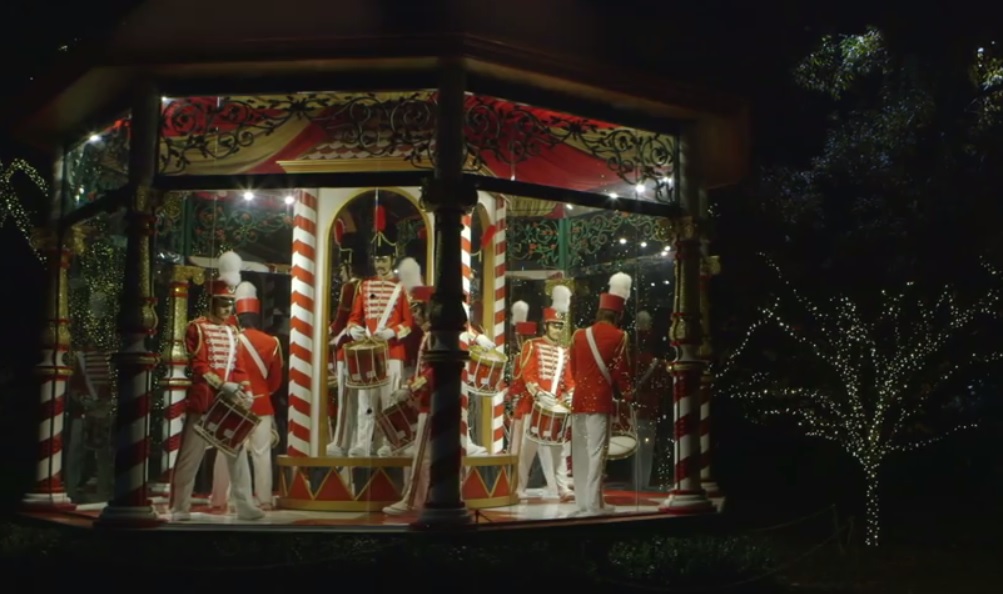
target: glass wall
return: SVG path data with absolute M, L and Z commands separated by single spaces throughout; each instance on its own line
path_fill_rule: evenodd
M 549 342 L 569 346 L 574 332 L 594 324 L 601 294 L 609 291 L 610 277 L 617 272 L 631 276 L 631 290 L 620 324 L 628 336 L 629 373 L 637 391 L 632 404 L 618 403 L 611 418 L 611 437 L 603 482 L 606 503 L 617 513 L 653 512 L 672 483 L 672 444 L 671 377 L 665 364 L 674 357 L 668 338 L 674 288 L 672 248 L 657 218 L 516 197 L 507 199 L 508 226 L 507 299 L 510 312 L 517 301 L 528 305 L 527 320 L 536 327 L 509 325 L 508 355 L 510 360 L 526 352 L 527 341 L 542 337 Z M 549 484 L 538 453 L 525 486 L 529 497 L 522 505 L 531 507 L 526 513 L 558 517 L 574 509 L 574 503 L 554 503 L 554 484 Z M 507 415 L 519 416 L 519 398 L 531 400 L 523 405 L 524 440 L 540 442 L 539 435 L 554 414 L 525 394 L 525 381 L 509 383 L 524 392 L 510 399 Z M 563 327 L 544 324 L 545 309 L 555 305 L 555 287 L 566 287 L 571 298 Z M 569 463 L 572 485 L 576 475 L 566 445 L 563 454 Z
M 68 277 L 68 299 L 70 327 L 70 346 L 66 364 L 73 370 L 66 393 L 63 477 L 67 494 L 74 503 L 86 505 L 107 501 L 112 494 L 114 477 L 114 452 L 112 438 L 116 409 L 117 386 L 111 355 L 119 350 L 117 320 L 124 273 L 125 243 L 123 215 L 119 213 L 111 215 L 100 215 L 78 225 L 84 234 L 83 251 L 72 257 Z

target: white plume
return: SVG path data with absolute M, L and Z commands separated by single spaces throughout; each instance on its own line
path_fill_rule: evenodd
M 235 251 L 227 251 L 219 256 L 217 262 L 218 278 L 226 282 L 229 287 L 233 288 L 240 284 L 241 278 L 242 259 Z
M 640 311 L 637 315 L 636 322 L 636 326 L 637 330 L 642 331 L 650 331 L 652 322 L 652 317 L 650 313 L 646 311 Z
M 632 282 L 632 278 L 628 275 L 619 271 L 610 277 L 609 284 L 609 294 L 620 297 L 625 300 L 629 298 Z
M 424 285 L 422 278 L 420 266 L 418 262 L 413 258 L 410 257 L 402 259 L 397 268 L 399 279 L 404 288 L 410 290 L 415 287 Z
M 255 285 L 252 283 L 247 281 L 243 281 L 235 288 L 235 299 L 239 300 L 248 298 L 255 299 L 257 298 L 257 291 Z
M 524 301 L 518 301 L 513 304 L 511 309 L 512 313 L 512 323 L 514 324 L 527 321 L 528 317 L 529 305 Z
M 553 309 L 562 314 L 567 313 L 570 307 L 570 302 L 572 293 L 569 288 L 563 285 L 556 285 L 553 289 L 551 295 Z

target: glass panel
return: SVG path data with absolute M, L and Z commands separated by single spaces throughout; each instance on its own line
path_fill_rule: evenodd
M 497 98 L 468 94 L 466 104 L 466 139 L 471 158 L 467 169 L 486 175 L 522 182 L 573 190 L 605 194 L 611 197 L 658 203 L 674 203 L 678 156 L 678 139 L 674 135 L 655 133 Z
M 155 506 L 167 513 L 169 478 L 192 472 L 194 483 L 191 511 L 197 520 L 210 522 L 223 519 L 228 505 L 227 490 L 231 475 L 229 450 L 244 444 L 243 471 L 249 480 L 254 505 L 269 508 L 278 484 L 277 454 L 284 451 L 287 433 L 291 273 L 294 204 L 303 194 L 302 190 L 267 191 L 169 192 L 157 216 L 154 270 L 159 326 L 152 343 L 163 358 L 156 377 L 151 416 L 151 482 L 156 493 Z M 185 429 L 185 415 L 213 436 L 206 454 L 192 466 L 179 466 L 181 448 L 198 437 Z M 228 390 L 212 387 L 204 377 L 208 370 L 224 381 L 245 382 L 240 388 L 252 403 L 250 410 L 259 421 L 255 426 L 237 400 L 224 397 Z M 236 276 L 221 274 L 235 289 L 236 301 L 214 300 L 210 284 L 228 265 L 227 250 L 237 253 Z M 244 506 L 240 497 L 230 496 L 229 503 L 239 512 Z M 193 349 L 206 369 L 192 364 L 188 353 Z
M 166 98 L 163 103 L 159 172 L 166 175 L 214 175 L 354 171 L 388 171 L 430 167 L 436 108 L 433 90 L 394 92 L 327 92 L 261 96 L 226 96 Z
M 649 513 L 655 511 L 671 485 L 672 426 L 671 411 L 671 378 L 665 364 L 674 357 L 668 339 L 674 286 L 672 249 L 657 218 L 632 213 L 614 212 L 509 196 L 507 203 L 507 251 L 506 296 L 509 312 L 520 301 L 528 305 L 528 325 L 509 322 L 508 360 L 520 359 L 510 376 L 509 389 L 515 392 L 509 403 L 509 449 L 527 444 L 538 452 L 522 462 L 528 499 L 510 513 L 542 518 L 560 517 L 575 510 L 575 503 L 554 500 L 557 485 L 549 484 L 540 461 L 556 454 L 570 462 L 571 480 L 580 496 L 584 470 L 575 471 L 569 446 L 541 445 L 551 418 L 560 419 L 561 409 L 527 396 L 529 375 L 518 381 L 522 364 L 529 364 L 528 353 L 545 352 L 537 345 L 526 351 L 529 339 L 570 346 L 574 332 L 596 322 L 600 294 L 608 292 L 611 275 L 621 271 L 631 277 L 631 290 L 620 324 L 628 335 L 629 374 L 637 390 L 633 406 L 617 404 L 610 418 L 611 438 L 602 486 L 606 504 L 617 513 Z M 557 286 L 566 286 L 571 296 L 564 327 L 543 323 Z M 525 432 L 521 442 L 516 432 L 521 428 Z M 581 356 L 592 356 L 587 349 Z
M 125 186 L 128 181 L 128 169 L 131 115 L 128 113 L 105 128 L 92 134 L 67 150 L 63 162 L 63 210 L 67 212 L 98 199 L 105 193 Z
M 320 427 L 320 454 L 329 476 L 322 504 L 329 511 L 367 512 L 364 522 L 384 523 L 383 509 L 395 505 L 406 513 L 419 500 L 407 497 L 419 425 L 425 426 L 421 398 L 427 394 L 417 389 L 413 394 L 403 389 L 414 381 L 425 330 L 425 306 L 411 298 L 411 288 L 431 285 L 429 222 L 416 202 L 417 189 L 379 189 L 321 192 L 322 229 L 327 231 L 328 273 L 323 280 L 329 291 L 323 357 L 327 367 L 327 392 Z M 393 337 L 382 336 L 385 329 L 394 333 Z
M 114 479 L 114 453 L 112 439 L 117 394 L 115 369 L 111 362 L 111 355 L 118 350 L 117 318 L 124 272 L 125 246 L 123 218 L 120 214 L 100 215 L 79 224 L 86 234 L 84 251 L 72 259 L 68 287 L 71 345 L 68 363 L 73 370 L 67 390 L 64 444 L 64 477 L 68 494 L 76 504 L 87 504 L 107 501 L 112 494 Z

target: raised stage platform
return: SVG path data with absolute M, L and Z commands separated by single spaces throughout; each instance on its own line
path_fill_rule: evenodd
M 167 511 L 166 501 L 154 500 L 154 506 L 164 523 L 153 530 L 257 530 L 264 529 L 293 530 L 342 529 L 354 531 L 367 530 L 402 532 L 411 530 L 411 524 L 419 518 L 417 513 L 398 516 L 366 511 L 340 512 L 308 510 L 278 509 L 267 512 L 264 519 L 256 521 L 240 521 L 233 515 L 211 510 L 206 504 L 194 505 L 191 521 L 173 522 Z M 529 489 L 529 499 L 507 506 L 488 509 L 473 509 L 474 521 L 481 528 L 529 528 L 550 522 L 573 523 L 623 521 L 667 516 L 658 512 L 658 507 L 666 495 L 660 492 L 638 492 L 608 488 L 604 493 L 606 503 L 614 508 L 613 515 L 583 518 L 569 518 L 569 514 L 576 509 L 574 502 L 564 503 L 544 498 L 541 489 Z M 91 527 L 103 508 L 103 504 L 80 505 L 74 510 L 45 512 L 41 511 L 26 512 L 27 516 L 57 523 L 85 528 Z M 714 500 L 719 509 L 723 506 L 724 500 Z M 205 495 L 196 496 L 195 501 L 205 501 Z

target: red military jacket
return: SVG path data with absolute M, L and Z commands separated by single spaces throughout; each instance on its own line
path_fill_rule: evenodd
M 602 374 L 588 342 L 585 329 L 579 329 L 573 334 L 570 350 L 570 365 L 575 387 L 571 409 L 575 413 L 593 413 L 610 414 L 614 412 L 613 393 L 612 387 Z M 632 387 L 630 374 L 631 368 L 627 347 L 628 340 L 627 333 L 610 323 L 600 321 L 591 326 L 596 346 L 612 380 L 617 386 L 624 397 L 629 397 Z
M 332 361 L 344 361 L 342 346 L 351 340 L 347 329 L 352 310 L 357 289 L 361 281 L 357 279 L 351 279 L 343 284 L 340 290 L 338 306 L 334 319 L 331 323 L 329 330 L 330 340 L 336 341 L 331 346 L 331 351 L 333 355 Z
M 281 385 L 283 370 L 283 354 L 278 339 L 260 330 L 252 328 L 246 328 L 242 333 L 257 354 L 260 362 L 249 352 L 243 340 L 240 341 L 239 358 L 240 367 L 245 370 L 250 384 L 249 392 L 254 398 L 251 411 L 259 416 L 274 415 L 274 408 L 270 396 L 279 389 Z
M 361 326 L 367 328 L 370 333 L 375 333 L 380 320 L 386 309 L 391 308 L 384 327 L 394 331 L 395 337 L 388 341 L 389 359 L 404 361 L 405 349 L 401 340 L 410 333 L 413 321 L 408 302 L 407 292 L 398 281 L 374 277 L 362 281 L 353 301 L 353 306 L 349 317 L 348 326 Z
M 212 372 L 223 382 L 232 382 L 249 385 L 247 376 L 240 362 L 238 351 L 237 328 L 228 324 L 218 324 L 203 316 L 189 322 L 185 335 L 185 344 L 190 357 L 190 365 L 192 372 L 192 384 L 189 389 L 186 400 L 187 412 L 198 414 L 206 413 L 217 394 L 217 389 L 208 384 L 205 378 L 206 374 Z
M 515 419 L 519 419 L 532 411 L 534 401 L 530 387 L 535 384 L 538 389 L 553 393 L 557 398 L 574 390 L 575 384 L 572 376 L 568 349 L 550 341 L 545 337 L 537 337 L 524 342 L 520 352 L 519 359 L 510 391 L 517 400 L 513 415 Z M 558 378 L 555 391 L 554 380 L 555 374 Z

